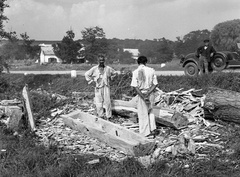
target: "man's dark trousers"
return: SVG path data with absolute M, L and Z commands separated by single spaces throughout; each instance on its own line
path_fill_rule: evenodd
M 201 55 L 199 58 L 200 71 L 200 75 L 203 75 L 204 72 L 203 71 L 205 68 L 205 73 L 208 74 L 209 73 L 208 68 L 208 61 L 206 57 Z

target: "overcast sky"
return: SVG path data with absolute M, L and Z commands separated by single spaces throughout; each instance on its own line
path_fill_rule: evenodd
M 175 40 L 177 36 L 183 36 L 191 31 L 206 29 L 211 30 L 217 23 L 229 20 L 240 19 L 240 0 L 8 0 L 9 8 L 4 11 L 10 21 L 4 26 L 7 31 L 11 30 L 20 33 L 27 32 L 30 38 L 38 40 L 61 40 L 66 33 L 67 30 L 72 29 L 76 35 L 76 39 L 81 38 L 81 31 L 86 27 L 99 26 L 104 29 L 107 38 L 116 38 L 123 39 L 127 38 L 134 39 L 158 39 L 164 37 L 168 39 Z

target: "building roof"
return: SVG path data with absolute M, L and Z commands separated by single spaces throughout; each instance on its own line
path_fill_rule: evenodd
M 41 40 L 36 40 L 34 41 L 32 42 L 34 43 L 30 44 L 34 46 L 35 45 L 47 44 L 50 45 L 62 42 L 59 40 L 60 41 L 56 40 L 55 41 Z
M 41 51 L 42 51 L 44 55 L 55 55 L 52 45 L 40 44 L 39 46 L 41 47 Z
M 138 58 L 136 57 L 138 57 L 140 53 L 138 49 L 136 49 L 124 48 L 123 51 L 125 52 L 126 51 L 132 54 L 133 58 L 136 59 Z

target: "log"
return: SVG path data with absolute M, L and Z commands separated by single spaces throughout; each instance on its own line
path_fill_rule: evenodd
M 214 119 L 218 119 L 230 122 L 232 122 L 240 124 L 240 93 L 238 92 L 228 90 L 212 87 L 210 87 L 207 94 L 206 93 L 206 98 L 204 102 L 205 109 L 208 109 L 212 114 Z
M 238 108 L 237 108 L 230 106 L 220 106 L 222 107 L 218 107 L 218 109 L 213 112 L 213 118 L 215 119 L 219 119 L 224 121 L 237 123 L 240 124 L 240 109 Z
M 224 106 L 231 106 L 240 109 L 240 93 L 238 92 L 222 89 L 214 87 L 210 87 L 206 96 L 205 103 L 210 102 L 215 103 L 213 104 L 217 107 Z
M 24 100 L 25 109 L 27 112 L 28 118 L 32 132 L 33 131 L 36 129 L 35 125 L 35 121 L 33 116 L 31 106 L 32 108 L 32 106 L 29 94 L 28 88 L 27 84 L 23 89 L 22 93 Z
M 155 143 L 149 140 L 145 137 L 121 126 L 105 120 L 90 114 L 82 112 L 78 110 L 66 115 L 61 115 L 63 122 L 68 126 L 82 133 L 86 134 L 103 142 L 104 142 L 110 146 L 124 152 L 129 155 L 138 156 L 142 156 L 150 154 L 153 150 Z

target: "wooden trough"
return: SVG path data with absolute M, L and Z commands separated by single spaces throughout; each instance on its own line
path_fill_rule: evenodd
M 150 154 L 153 150 L 156 142 L 153 142 L 139 134 L 136 133 L 121 126 L 105 120 L 93 115 L 85 113 L 78 110 L 66 115 L 61 115 L 62 120 L 65 124 L 73 129 L 90 136 L 96 138 L 101 141 L 104 142 L 110 146 L 124 152 L 129 155 L 138 156 L 142 156 Z

